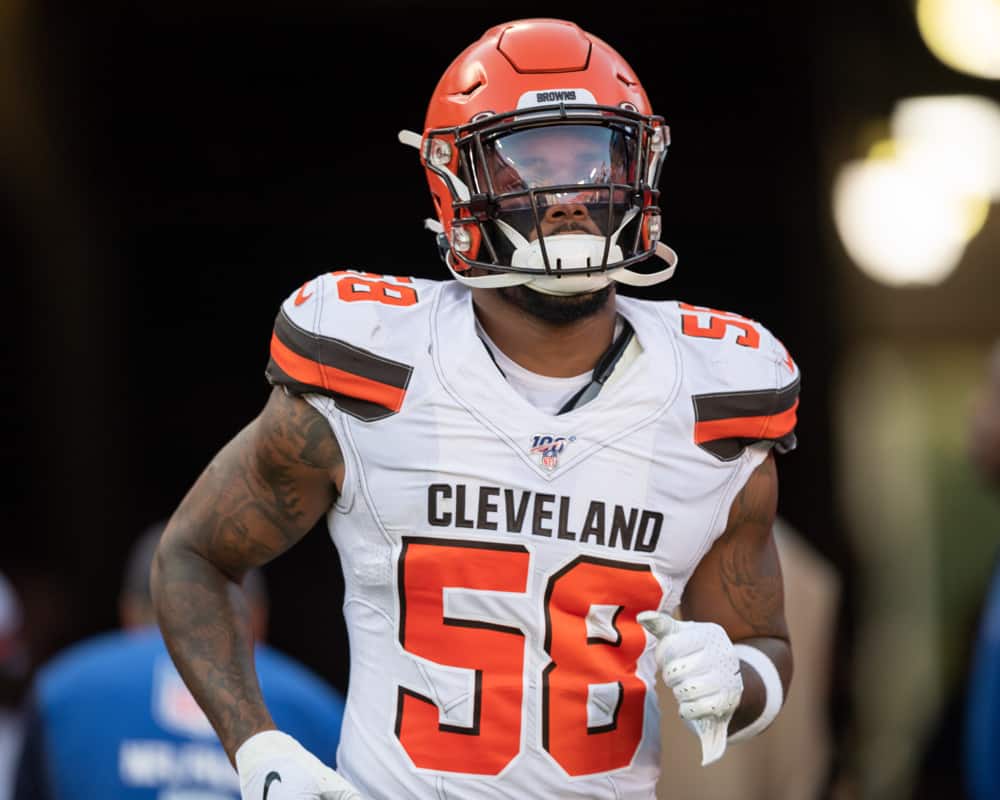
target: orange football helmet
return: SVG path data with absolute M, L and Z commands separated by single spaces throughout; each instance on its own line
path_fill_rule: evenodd
M 669 130 L 661 117 L 652 114 L 646 94 L 628 63 L 609 45 L 570 22 L 552 19 L 527 19 L 494 26 L 456 58 L 443 75 L 430 100 L 423 135 L 400 131 L 399 140 L 419 148 L 438 217 L 427 225 L 437 232 L 445 262 L 457 279 L 474 286 L 496 287 L 524 284 L 545 293 L 566 294 L 595 291 L 613 280 L 634 285 L 651 285 L 672 276 L 677 254 L 661 243 L 657 183 L 669 141 Z M 638 272 L 629 268 L 653 256 L 663 259 L 668 266 L 652 272 Z

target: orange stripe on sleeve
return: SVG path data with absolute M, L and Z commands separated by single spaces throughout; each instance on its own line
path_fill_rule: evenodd
M 271 345 L 271 356 L 280 368 L 298 382 L 328 389 L 329 391 L 376 404 L 396 412 L 400 410 L 405 394 L 405 390 L 326 365 L 299 355 L 282 343 L 276 334 L 272 334 Z
M 793 405 L 784 411 L 776 415 L 739 417 L 695 422 L 695 441 L 699 444 L 720 439 L 734 438 L 751 439 L 779 439 L 791 432 L 795 427 L 797 420 L 796 412 L 799 402 L 797 398 Z

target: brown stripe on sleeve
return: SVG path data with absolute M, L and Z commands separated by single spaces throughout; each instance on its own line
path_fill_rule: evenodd
M 382 357 L 341 340 L 308 332 L 292 322 L 282 309 L 275 321 L 274 334 L 287 348 L 298 355 L 355 375 L 404 390 L 408 383 L 412 370 L 411 366 Z
M 694 396 L 696 419 L 700 421 L 708 421 L 738 417 L 752 417 L 769 416 L 789 410 L 796 402 L 799 394 L 800 382 L 798 378 L 792 383 L 780 389 L 698 395 Z
M 337 339 L 311 334 L 295 325 L 283 312 L 278 316 L 272 337 L 270 359 L 265 373 L 270 383 L 286 387 L 293 394 L 317 393 L 332 398 L 340 409 L 365 421 L 372 421 L 393 415 L 400 410 L 412 372 L 411 366 L 385 358 Z
M 697 395 L 693 397 L 695 416 L 694 439 L 698 445 L 721 460 L 730 460 L 739 456 L 747 445 L 760 441 L 772 441 L 780 453 L 794 448 L 796 444 L 794 430 L 797 420 L 799 379 L 780 389 L 770 390 Z

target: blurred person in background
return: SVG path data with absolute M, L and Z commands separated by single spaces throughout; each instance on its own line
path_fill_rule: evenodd
M 149 589 L 151 562 L 164 526 L 161 522 L 149 530 L 135 543 L 126 568 L 118 607 L 122 631 L 101 635 L 76 645 L 44 667 L 37 676 L 28 707 L 25 738 L 16 778 L 14 800 L 239 800 L 239 781 L 207 719 L 177 674 L 156 626 Z M 333 763 L 335 759 L 343 711 L 343 697 L 304 667 L 264 644 L 255 645 L 256 669 L 264 694 L 281 724 Z M 231 587 L 232 602 L 241 607 L 257 643 L 265 639 L 269 606 L 261 573 L 249 572 L 242 588 Z
M 781 561 L 789 633 L 795 649 L 796 678 L 780 716 L 771 727 L 706 769 L 700 766 L 700 755 L 678 715 L 666 713 L 661 716 L 662 770 L 657 796 L 662 800 L 809 800 L 828 796 L 833 764 L 833 746 L 829 705 L 833 652 L 840 599 L 840 579 L 834 567 L 784 520 L 775 520 L 774 533 Z M 668 700 L 662 690 L 661 704 Z
M 1000 560 L 995 567 L 982 611 L 981 620 L 972 658 L 972 667 L 966 702 L 963 755 L 967 787 L 972 800 L 994 800 L 1000 796 Z M 985 381 L 974 408 L 970 434 L 970 457 L 982 476 L 996 489 L 1000 491 L 1000 341 L 995 345 L 988 363 Z
M 935 800 L 945 796 L 952 800 L 992 800 L 1000 797 L 1000 562 L 998 558 L 984 591 L 967 616 L 950 622 L 960 632 L 957 658 L 957 679 L 944 698 L 923 743 L 910 800 Z M 967 422 L 968 459 L 989 490 L 1000 490 L 1000 345 L 998 341 L 987 360 L 984 375 Z
M 27 659 L 21 638 L 22 614 L 21 604 L 14 588 L 4 576 L 0 573 L 0 800 L 7 800 L 11 795 L 16 760 L 22 733 L 22 716 L 19 711 L 22 690 L 27 674 Z

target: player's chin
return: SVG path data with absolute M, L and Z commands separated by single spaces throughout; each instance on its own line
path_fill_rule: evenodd
M 552 295 L 536 291 L 522 285 L 501 288 L 497 290 L 504 299 L 531 315 L 550 324 L 560 325 L 575 322 L 598 313 L 613 297 L 615 288 L 613 283 L 593 292 L 568 295 Z

